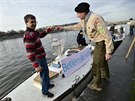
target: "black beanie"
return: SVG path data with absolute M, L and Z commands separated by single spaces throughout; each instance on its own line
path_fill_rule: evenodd
M 84 12 L 88 13 L 89 11 L 89 9 L 90 5 L 88 3 L 84 2 L 81 3 L 76 6 L 78 7 L 75 7 L 75 11 L 79 13 L 83 13 Z

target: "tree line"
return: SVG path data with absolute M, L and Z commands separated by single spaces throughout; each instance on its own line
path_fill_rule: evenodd
M 9 39 L 18 38 L 23 37 L 24 31 L 25 30 L 14 31 L 16 30 L 11 30 L 6 32 L 0 31 L 0 41 L 6 40 Z M 45 30 L 45 28 L 38 28 L 37 31 L 41 32 Z M 62 32 L 60 30 L 58 31 L 54 30 L 56 31 L 52 31 L 51 33 Z
M 0 31 L 0 41 L 8 39 L 19 38 L 19 37 L 23 37 L 24 31 L 25 30 L 14 31 L 16 30 L 10 30 L 6 32 Z M 45 27 L 41 28 L 38 28 L 37 31 L 41 32 L 45 30 Z M 63 32 L 62 31 L 64 30 L 54 30 L 56 31 L 51 31 L 51 33 Z M 61 27 L 62 26 L 73 25 L 77 23 L 69 23 L 71 24 L 66 24 L 60 25 Z M 54 25 L 53 24 L 54 27 L 59 25 Z
M 23 37 L 23 34 L 24 34 L 24 30 L 19 30 L 19 31 L 11 30 L 6 32 L 0 31 L 0 42 L 1 40 L 5 40 L 5 39 L 19 38 L 19 37 Z M 70 23 L 70 24 L 64 24 L 60 26 L 68 26 L 68 25 L 73 25 L 76 24 L 78 22 Z M 115 23 L 117 25 L 117 24 L 124 24 L 127 23 L 127 21 L 117 22 L 117 23 Z M 44 31 L 45 27 L 36 29 L 40 32 L 42 31 Z M 51 32 L 51 33 L 61 32 L 61 31 L 56 31 L 57 30 Z M 107 25 L 111 25 L 112 23 L 107 22 Z M 54 26 L 58 26 L 58 25 L 54 25 Z M 113 23 L 114 24 L 114 23 Z
M 0 42 L 2 40 L 15 38 L 22 37 L 24 32 L 23 30 L 15 31 L 16 30 L 11 30 L 6 32 L 0 31 Z

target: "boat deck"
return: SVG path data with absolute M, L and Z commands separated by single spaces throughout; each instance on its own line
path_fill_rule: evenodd
M 135 65 L 135 60 L 134 58 L 135 52 L 132 50 L 127 60 L 126 59 L 125 57 L 132 41 L 133 39 L 133 37 L 127 36 L 126 38 L 118 48 L 113 55 L 113 57 L 109 62 L 111 76 L 110 79 L 106 80 L 103 81 L 103 90 L 101 92 L 93 91 L 88 88 L 85 89 L 81 95 L 77 100 L 78 101 L 130 101 L 131 93 L 131 85 L 133 73 Z

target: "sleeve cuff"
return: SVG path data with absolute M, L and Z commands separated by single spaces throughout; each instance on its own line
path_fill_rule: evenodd
M 38 63 L 36 63 L 32 65 L 35 69 L 36 68 L 39 66 Z

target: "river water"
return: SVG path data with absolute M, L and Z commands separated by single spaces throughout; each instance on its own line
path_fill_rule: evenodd
M 16 39 L 12 39 L 8 40 L 0 41 L 0 99 L 10 92 L 12 90 L 29 77 L 34 73 L 34 69 L 32 68 L 31 64 L 28 59 L 27 59 L 25 50 L 22 38 L 18 38 Z M 53 49 L 51 45 L 53 38 L 61 39 L 65 39 L 65 51 L 68 48 L 77 46 L 76 38 L 77 36 L 78 31 L 71 31 L 69 32 L 64 32 L 48 34 L 45 38 L 41 39 L 47 55 L 46 57 L 48 62 L 52 60 L 55 56 L 51 55 L 53 54 Z

